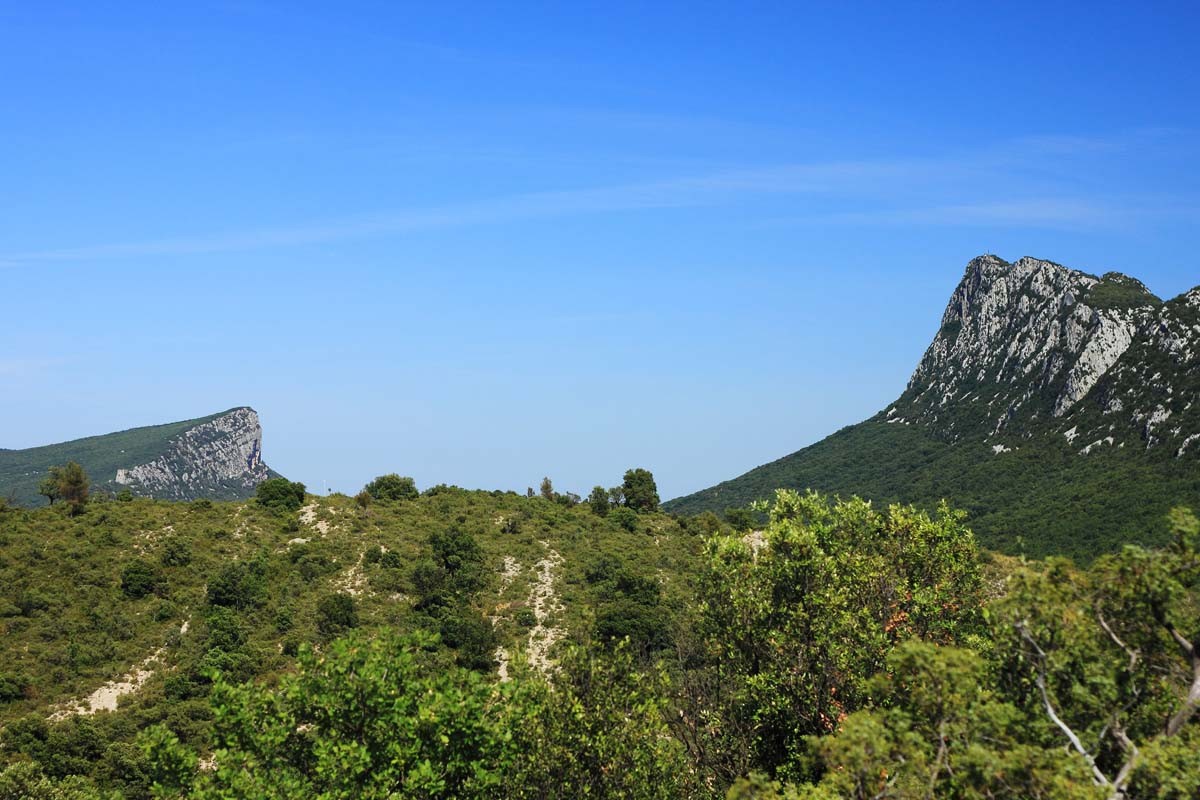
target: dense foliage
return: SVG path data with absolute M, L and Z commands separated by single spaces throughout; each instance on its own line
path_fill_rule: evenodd
M 1186 510 L 1171 513 L 1169 545 L 1157 550 L 1130 546 L 1081 570 L 1065 560 L 1025 561 L 979 552 L 962 514 L 779 492 L 762 530 L 736 532 L 713 515 L 675 519 L 619 507 L 600 517 L 589 504 L 442 488 L 407 502 L 360 506 L 347 497 L 307 498 L 303 513 L 271 511 L 256 504 L 93 503 L 77 518 L 60 507 L 0 512 L 0 569 L 8 592 L 0 621 L 9 644 L 0 655 L 0 797 L 448 797 L 1013 798 L 1193 798 L 1200 781 L 1200 523 Z M 65 702 L 139 662 L 150 664 L 145 682 L 110 711 L 73 715 Z M 69 558 L 80 568 L 73 592 L 61 591 L 59 566 Z M 614 518 L 620 510 L 638 523 L 630 531 Z
M 367 484 L 363 490 L 371 499 L 382 501 L 391 501 L 412 500 L 419 496 L 415 481 L 410 477 L 404 477 L 394 473 L 390 473 L 376 478 Z
M 1173 458 L 1174 453 L 1158 447 L 1147 455 L 1144 447 L 1105 448 L 1083 457 L 1061 437 L 1024 440 L 1010 452 L 996 454 L 988 444 L 964 440 L 950 444 L 917 425 L 890 424 L 877 418 L 846 428 L 809 447 L 706 490 L 664 504 L 665 511 L 692 514 L 743 506 L 772 496 L 778 486 L 867 498 L 878 504 L 912 503 L 932 512 L 946 497 L 970 515 L 971 525 L 983 546 L 1010 554 L 1033 556 L 1064 555 L 1084 563 L 1133 541 L 1147 547 L 1163 545 L 1171 538 L 1165 515 L 1173 505 L 1183 504 L 1200 508 L 1200 473 L 1194 460 Z
M 46 498 L 51 505 L 60 500 L 68 505 L 73 516 L 82 512 L 87 503 L 90 492 L 90 480 L 85 470 L 76 462 L 70 461 L 62 466 L 51 466 L 45 478 L 39 484 L 38 493 Z
M 17 450 L 0 449 L 0 496 L 13 501 L 15 505 L 33 506 L 40 505 L 38 487 L 47 475 L 51 466 L 76 462 L 99 481 L 110 479 L 119 469 L 149 462 L 161 455 L 169 440 L 189 429 L 222 416 L 227 411 L 202 418 L 161 425 L 144 427 L 47 446 Z M 213 486 L 207 490 L 213 495 L 228 499 L 238 496 L 225 487 Z M 119 491 L 121 486 L 109 484 L 100 487 L 112 491 Z
M 279 511 L 296 511 L 303 505 L 306 495 L 306 486 L 302 483 L 289 481 L 281 476 L 261 482 L 256 488 L 255 497 L 259 504 L 267 508 Z

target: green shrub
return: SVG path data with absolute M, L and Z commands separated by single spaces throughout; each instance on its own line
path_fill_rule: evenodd
M 28 684 L 28 680 L 23 676 L 10 673 L 0 674 L 0 703 L 6 703 L 24 697 Z
M 257 566 L 252 566 L 244 562 L 234 562 L 221 569 L 209 582 L 207 589 L 207 600 L 210 605 L 241 609 L 259 606 L 266 598 L 266 585 L 263 571 Z
M 325 636 L 334 636 L 357 626 L 359 621 L 357 610 L 357 605 L 353 596 L 343 593 L 337 593 L 324 596 L 317 604 L 317 628 Z
M 259 504 L 266 508 L 278 511 L 296 511 L 305 503 L 306 489 L 303 483 L 289 481 L 284 478 L 273 478 L 260 483 L 256 489 L 256 498 Z
M 192 553 L 190 544 L 187 540 L 177 536 L 172 536 L 164 545 L 160 557 L 160 562 L 163 566 L 170 567 L 186 566 L 192 560 Z
M 607 518 L 619 527 L 631 532 L 635 531 L 638 526 L 638 515 L 633 509 L 626 507 L 619 507 L 611 510 Z
M 390 501 L 413 500 L 420 496 L 412 478 L 393 473 L 377 477 L 366 485 L 363 491 L 376 500 L 383 501 Z

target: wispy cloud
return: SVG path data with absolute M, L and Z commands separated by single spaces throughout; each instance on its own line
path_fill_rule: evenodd
M 901 209 L 885 209 L 857 212 L 846 212 L 804 218 L 799 221 L 815 224 L 960 226 L 999 226 L 1028 228 L 1077 229 L 1129 225 L 1131 212 L 1130 208 L 1116 208 L 1084 200 L 1068 198 L 1028 198 L 1012 200 Z
M 293 225 L 20 252 L 0 254 L 0 266 L 246 251 L 398 235 L 418 231 L 581 215 L 736 204 L 782 196 L 822 198 L 852 210 L 831 212 L 807 202 L 799 213 L 765 221 L 769 224 L 921 225 L 968 225 L 1075 229 L 1125 225 L 1156 216 L 1176 215 L 1197 206 L 1193 197 L 1147 203 L 1126 197 L 1106 196 L 1100 200 L 1080 183 L 1059 176 L 1063 153 L 1094 154 L 1126 147 L 1130 137 L 1084 138 L 1059 136 L 1025 138 L 935 158 L 903 158 L 778 164 L 742 169 L 723 169 L 659 180 L 516 194 L 436 207 L 406 209 L 358 216 L 303 221 Z M 977 200 L 981 194 L 1000 199 Z
M 476 202 L 311 222 L 294 226 L 159 239 L 11 253 L 0 256 L 0 265 L 11 266 L 28 263 L 211 253 L 294 246 L 442 228 L 571 215 L 707 205 L 727 201 L 736 195 L 778 193 L 826 194 L 872 178 L 894 177 L 907 169 L 897 164 L 864 162 L 782 166 L 717 172 L 690 177 L 609 186 L 516 194 Z

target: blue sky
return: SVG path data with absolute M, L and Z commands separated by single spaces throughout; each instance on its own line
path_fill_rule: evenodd
M 0 446 L 23 447 L 252 404 L 263 416 L 266 461 L 291 478 L 352 493 L 373 475 L 394 470 L 431 483 L 524 490 L 549 474 L 558 487 L 582 493 L 636 465 L 653 469 L 664 498 L 695 490 L 797 449 L 882 408 L 903 389 L 967 260 L 976 254 L 1035 255 L 1092 272 L 1126 271 L 1166 298 L 1200 284 L 1199 13 L 1192 4 L 956 3 L 503 4 L 281 3 L 0 3 L 0 277 L 7 291 L 0 354 Z

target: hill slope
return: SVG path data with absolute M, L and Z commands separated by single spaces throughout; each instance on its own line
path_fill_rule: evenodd
M 598 517 L 585 505 L 568 505 L 506 493 L 435 487 L 416 499 L 361 507 L 344 495 L 310 498 L 301 510 L 273 512 L 253 501 L 177 503 L 145 499 L 93 502 L 76 518 L 60 506 L 0 511 L 0 626 L 7 646 L 0 648 L 0 765 L 24 757 L 44 757 L 48 747 L 79 754 L 61 769 L 89 774 L 97 763 L 115 764 L 103 780 L 145 785 L 145 775 L 123 775 L 120 768 L 140 758 L 133 743 L 138 731 L 162 721 L 195 746 L 211 748 L 210 670 L 219 669 L 232 681 L 275 677 L 295 669 L 297 651 L 304 645 L 322 646 L 351 628 L 440 631 L 445 645 L 432 655 L 442 667 L 456 662 L 486 673 L 544 667 L 566 637 L 631 635 L 644 649 L 661 648 L 698 572 L 704 528 L 657 513 L 636 515 L 632 526 L 622 526 L 620 514 Z
M 1200 342 L 1200 287 L 1164 304 L 1136 280 L 1114 272 L 1100 278 L 1030 257 L 1009 263 L 990 255 L 971 260 L 943 315 L 942 324 L 902 395 L 886 410 L 806 448 L 726 482 L 665 504 L 669 512 L 692 513 L 743 505 L 780 487 L 811 488 L 874 499 L 932 505 L 945 497 L 971 513 L 982 543 L 1008 551 L 1067 554 L 1086 559 L 1129 540 L 1153 544 L 1165 537 L 1163 515 L 1172 504 L 1200 505 Z
M 23 450 L 0 450 L 0 495 L 26 507 L 43 503 L 36 490 L 50 467 L 75 460 L 85 468 L 96 487 L 112 491 L 128 488 L 136 495 L 168 499 L 186 500 L 204 497 L 214 499 L 241 499 L 251 495 L 256 485 L 274 473 L 262 462 L 262 431 L 256 411 L 246 406 L 201 418 L 134 429 Z

